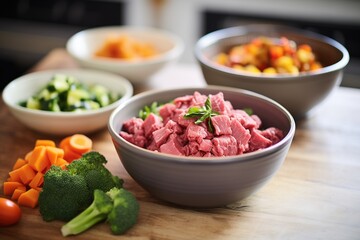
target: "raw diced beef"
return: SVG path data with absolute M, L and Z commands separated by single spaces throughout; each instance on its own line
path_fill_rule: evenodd
M 202 140 L 202 139 L 206 138 L 207 134 L 207 130 L 203 127 L 200 125 L 194 124 L 196 123 L 192 123 L 190 124 L 189 124 L 186 130 L 186 135 L 188 140 L 190 141 L 194 141 L 201 142 Z
M 251 117 L 255 122 L 256 124 L 254 128 L 259 129 L 261 126 L 262 122 L 260 118 L 256 115 L 251 115 Z
M 204 105 L 206 101 L 207 97 L 206 95 L 202 95 L 202 94 L 196 91 L 195 90 L 193 97 L 192 104 L 190 105 L 197 106 L 204 106 Z
M 142 119 L 138 118 L 133 118 L 123 124 L 123 131 L 120 132 L 120 136 L 121 136 L 128 141 L 136 145 L 141 147 L 145 147 L 147 143 L 147 139 L 144 135 L 143 125 L 144 121 Z
M 176 120 L 178 124 L 184 127 L 187 127 L 189 124 L 194 122 L 194 119 L 189 118 L 185 118 L 184 116 L 186 113 L 186 111 L 182 111 L 178 116 L 177 114 L 177 118 Z
M 203 107 L 208 97 L 197 92 L 193 94 L 175 98 L 173 102 L 165 104 L 159 109 L 159 116 L 151 113 L 144 121 L 139 118 L 132 118 L 125 122 L 119 134 L 127 141 L 138 146 L 154 151 L 182 156 L 191 156 L 206 157 L 238 155 L 266 148 L 280 141 L 284 136 L 283 132 L 279 129 L 272 127 L 262 130 L 260 130 L 262 123 L 260 118 L 256 115 L 248 115 L 244 110 L 238 109 L 234 109 L 230 102 L 224 100 L 224 96 L 222 92 L 214 95 L 209 95 L 212 106 L 212 110 L 218 113 L 218 115 L 212 116 L 210 120 L 214 130 L 212 132 L 208 125 L 208 119 L 198 124 L 194 124 L 198 117 L 185 118 L 184 116 L 190 107 Z
M 251 135 L 248 129 L 245 129 L 238 119 L 232 119 L 231 122 L 232 135 L 234 136 L 237 141 L 240 153 L 246 152 L 249 146 L 248 144 L 250 137 L 251 139 Z
M 177 107 L 173 104 L 167 103 L 168 104 L 164 104 L 159 110 L 159 114 L 160 116 L 163 120 L 164 124 L 166 124 L 166 122 L 170 119 L 171 119 L 174 114 L 174 112 L 176 108 Z
M 152 133 L 153 132 L 158 129 L 162 127 L 163 125 L 162 121 L 161 121 L 160 117 L 152 113 L 144 120 L 143 124 L 144 132 L 144 133 L 146 137 L 149 137 Z
M 204 139 L 200 142 L 199 146 L 199 150 L 206 153 L 211 152 L 212 146 L 212 141 L 209 139 Z
M 166 142 L 169 136 L 169 135 L 174 131 L 168 128 L 160 128 L 152 133 L 154 141 L 157 147 L 159 147 Z
M 256 128 L 258 125 L 258 123 L 250 116 L 243 110 L 239 109 L 235 109 L 237 110 L 233 110 L 231 114 L 231 117 L 238 119 L 243 126 L 248 129 L 252 128 Z
M 124 131 L 122 131 L 118 134 L 125 139 L 125 140 L 130 142 L 134 144 L 135 144 L 134 139 L 134 135 Z
M 184 96 L 175 98 L 173 102 L 177 109 L 178 108 L 188 108 L 190 106 L 193 99 L 193 95 L 186 95 Z
M 190 141 L 187 146 L 188 147 L 187 151 L 187 155 L 196 155 L 197 153 L 198 151 L 199 153 L 199 143 L 195 141 Z
M 211 118 L 211 119 L 214 129 L 214 131 L 215 135 L 219 136 L 220 135 L 230 135 L 232 134 L 232 130 L 230 124 L 230 119 L 228 115 L 217 115 Z
M 138 131 L 143 131 L 143 120 L 140 118 L 131 118 L 130 120 L 126 121 L 123 125 L 123 131 L 125 131 L 131 134 L 134 134 L 140 132 Z
M 283 133 L 282 131 L 276 128 L 272 127 L 266 129 L 261 132 L 261 134 L 272 142 L 272 144 L 276 144 L 278 142 L 282 139 L 284 138 Z
M 217 137 L 213 138 L 212 142 L 213 144 L 212 150 L 212 154 L 216 156 L 226 156 L 237 155 L 238 149 L 236 140 L 233 136 L 229 135 L 224 135 Z
M 219 94 L 213 95 L 211 97 L 211 103 L 213 111 L 214 111 L 220 114 L 224 114 L 226 111 L 227 107 L 225 103 L 223 93 L 221 92 L 217 93 Z
M 130 134 L 126 132 L 122 131 L 119 134 L 126 140 L 140 147 L 145 147 L 147 143 L 147 140 L 144 135 L 140 134 Z
M 178 141 L 177 137 L 175 135 L 171 135 L 166 143 L 160 146 L 159 151 L 163 153 L 166 153 L 176 155 L 184 155 L 184 151 L 183 148 Z
M 268 147 L 273 144 L 272 143 L 271 140 L 270 140 L 263 136 L 261 131 L 257 129 L 253 129 L 251 132 L 251 137 L 249 143 L 249 144 L 250 151 L 255 151 L 261 149 L 267 148 Z

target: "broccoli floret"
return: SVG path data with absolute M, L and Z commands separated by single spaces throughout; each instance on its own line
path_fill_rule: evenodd
M 99 152 L 94 151 L 83 154 L 80 159 L 75 160 L 68 165 L 67 168 L 72 174 L 77 174 L 84 175 L 90 170 L 102 168 L 107 162 L 106 158 L 101 154 Z
M 89 191 L 85 180 L 82 176 L 74 175 L 67 171 L 62 170 L 59 166 L 52 166 L 46 173 L 44 176 L 44 184 L 39 196 L 39 210 L 42 216 L 45 221 L 51 221 L 56 219 L 66 221 L 71 219 L 86 208 L 91 202 L 92 196 L 92 192 Z
M 67 167 L 67 169 L 63 170 L 59 167 L 54 166 L 48 170 L 44 177 L 44 185 L 39 198 L 39 208 L 44 220 L 49 221 L 57 219 L 58 220 L 68 221 L 73 218 L 90 205 L 93 200 L 93 195 L 95 188 L 106 192 L 115 187 L 122 188 L 123 180 L 116 176 L 112 175 L 110 171 L 104 165 L 107 161 L 104 156 L 97 152 L 85 153 L 80 159 L 72 161 Z
M 69 164 L 67 168 L 72 174 L 81 175 L 85 178 L 90 191 L 92 192 L 96 189 L 99 189 L 105 192 L 109 191 L 112 188 L 116 187 L 121 188 L 123 184 L 123 180 L 118 177 L 113 175 L 105 166 L 107 162 L 104 156 L 97 152 L 90 152 L 82 155 L 81 159 L 75 160 Z
M 94 199 L 91 205 L 86 209 L 61 228 L 62 236 L 74 235 L 78 234 L 84 231 L 97 223 L 106 219 L 108 214 L 110 213 L 113 207 L 113 202 L 109 195 L 104 192 L 100 190 L 96 189 L 94 192 Z
M 133 226 L 137 221 L 139 210 L 139 204 L 134 196 L 128 191 L 122 188 L 112 188 L 106 193 L 100 190 L 94 190 L 94 200 L 92 204 L 76 217 L 64 225 L 61 230 L 63 236 L 76 235 L 88 229 L 98 222 L 106 220 L 110 224 L 110 228 L 113 234 L 119 235 L 125 232 Z M 108 196 L 107 199 L 104 195 Z M 111 204 L 108 204 L 110 200 Z
M 113 208 L 107 217 L 107 221 L 109 222 L 112 233 L 117 235 L 122 234 L 132 227 L 137 221 L 139 210 L 139 204 L 135 197 L 134 197 L 132 193 L 124 189 L 112 188 L 108 193 L 113 200 L 114 204 L 113 203 Z

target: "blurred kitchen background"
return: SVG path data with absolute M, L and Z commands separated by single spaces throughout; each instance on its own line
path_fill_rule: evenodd
M 64 48 L 69 37 L 79 31 L 89 28 L 111 25 L 137 25 L 164 28 L 177 34 L 185 41 L 186 50 L 180 61 L 184 63 L 195 63 L 193 52 L 194 45 L 198 38 L 207 33 L 222 28 L 251 23 L 271 23 L 284 24 L 314 31 L 335 39 L 344 45 L 350 53 L 350 62 L 346 68 L 342 85 L 344 86 L 360 88 L 360 0 L 258 0 L 254 1 L 244 0 L 46 0 L 2 0 L 0 4 L 0 85 L 1 89 L 10 81 L 24 73 L 51 50 L 55 48 Z

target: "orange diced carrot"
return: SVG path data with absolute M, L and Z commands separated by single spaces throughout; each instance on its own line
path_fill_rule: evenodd
M 15 190 L 16 189 L 20 187 L 25 187 L 22 183 L 18 182 L 9 182 L 5 181 L 3 185 L 4 195 L 11 196 Z
M 25 192 L 26 192 L 26 189 L 24 185 L 24 188 L 16 188 L 11 196 L 11 199 L 14 201 L 18 200 L 19 196 Z
M 54 141 L 50 140 L 46 140 L 38 139 L 37 141 L 36 139 L 35 147 L 38 146 L 48 146 L 55 147 L 56 145 Z
M 33 150 L 32 150 L 28 152 L 25 156 L 24 160 L 28 161 L 30 157 L 32 154 Z
M 69 142 L 70 148 L 75 152 L 82 154 L 87 152 L 91 150 L 92 146 L 92 140 L 85 135 L 81 134 L 75 134 L 71 136 Z
M 56 162 L 54 164 L 55 166 L 59 166 L 60 167 L 63 169 L 67 168 L 65 167 L 70 163 L 64 159 L 60 158 L 58 158 Z
M 15 170 L 21 167 L 27 163 L 27 161 L 21 158 L 18 158 L 13 166 L 12 170 Z
M 72 150 L 69 143 L 70 139 L 71 136 L 64 138 L 60 143 L 60 149 L 61 147 L 64 151 L 64 158 L 67 162 L 71 163 L 72 161 L 76 159 L 81 158 L 81 154 L 76 152 Z
M 32 189 L 30 189 L 23 193 L 19 196 L 18 201 L 19 205 L 28 207 L 35 208 L 38 204 L 39 192 L 40 194 L 39 190 L 31 188 Z
M 33 178 L 35 177 L 36 173 L 33 168 L 28 165 L 30 164 L 26 164 L 17 170 L 21 171 L 20 172 L 20 179 L 22 183 L 26 185 L 30 183 Z
M 44 146 L 38 146 L 36 147 L 35 147 L 31 155 L 30 157 L 29 155 L 28 164 L 35 170 L 41 172 L 48 168 L 49 168 L 50 163 L 48 159 L 47 154 L 46 147 Z
M 52 165 L 56 162 L 57 158 L 63 158 L 64 156 L 64 150 L 61 148 L 54 147 L 48 146 L 46 147 L 47 157 L 48 159 L 51 165 Z
M 14 182 L 21 182 L 20 176 L 21 174 L 21 166 L 20 168 L 13 170 L 9 172 L 10 179 L 8 179 L 9 181 Z
M 37 189 L 35 188 L 41 187 L 44 181 L 44 174 L 41 172 L 37 172 L 33 179 L 32 180 L 28 185 L 32 188 Z

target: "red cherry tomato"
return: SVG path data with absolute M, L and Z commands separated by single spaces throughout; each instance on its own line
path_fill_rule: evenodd
M 0 227 L 7 226 L 17 223 L 20 220 L 21 216 L 21 210 L 19 206 L 17 204 L 10 200 L 5 198 L 0 198 Z

